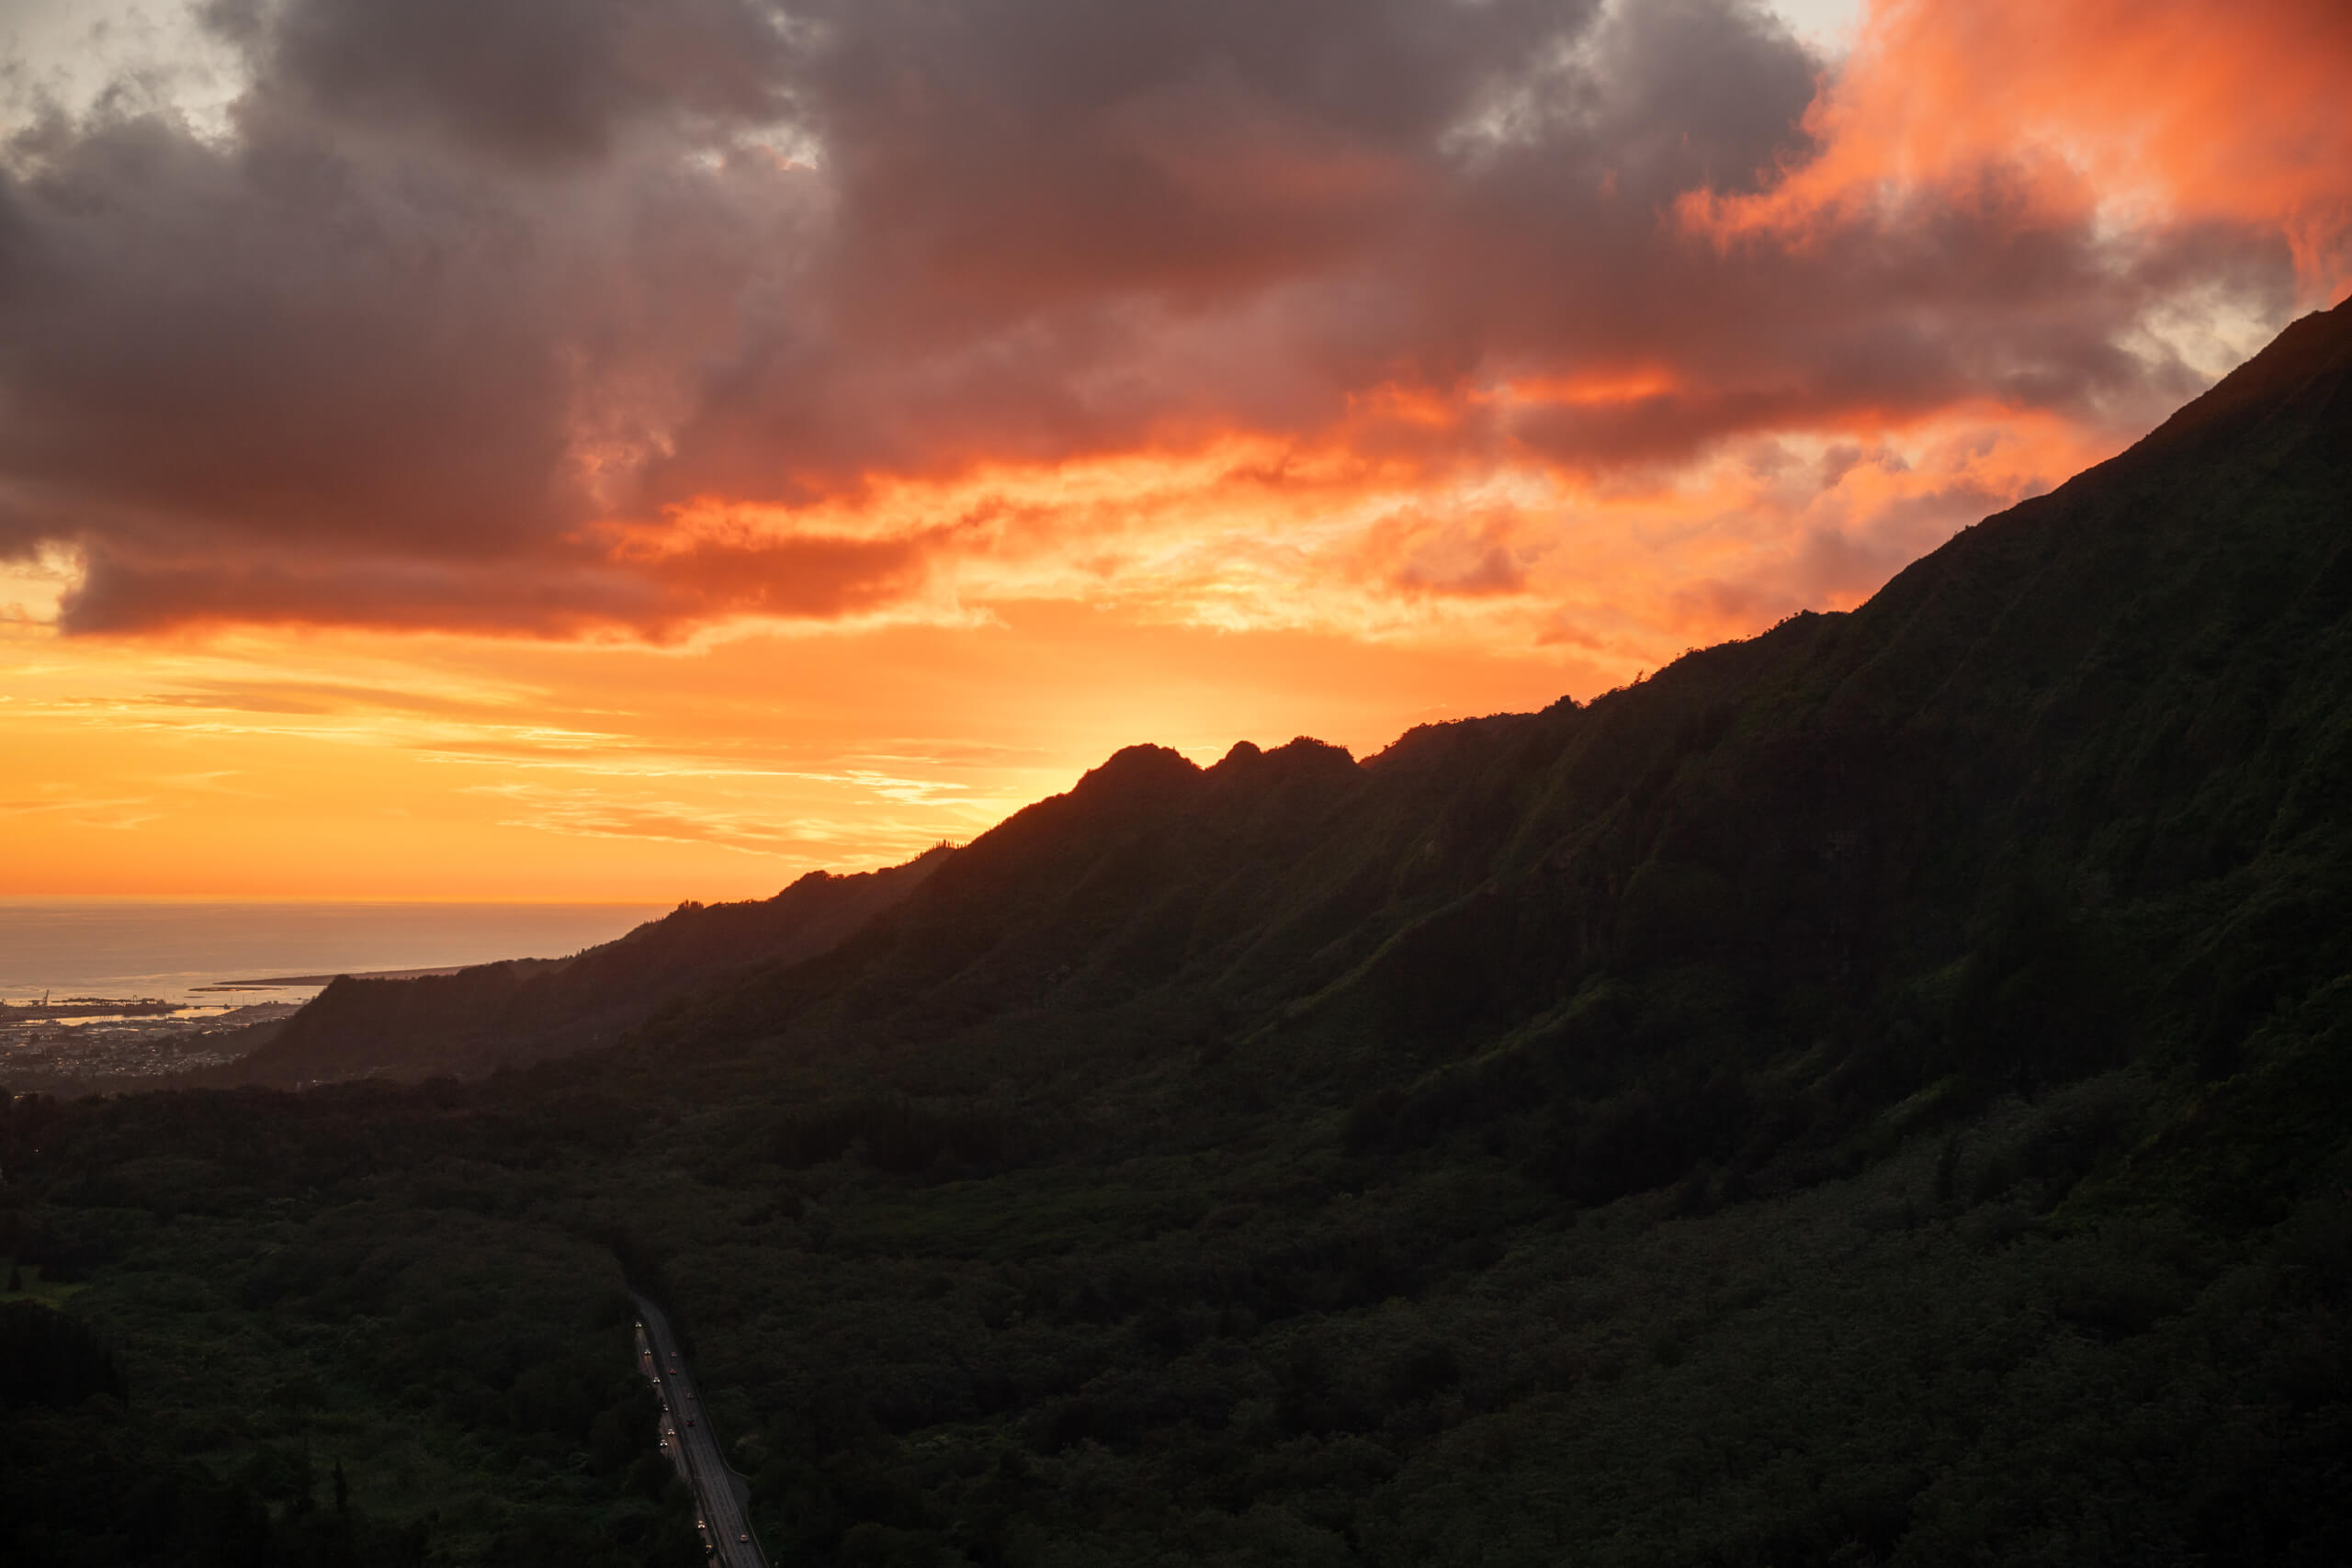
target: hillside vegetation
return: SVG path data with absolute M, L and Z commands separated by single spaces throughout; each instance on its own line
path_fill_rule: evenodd
M 470 966 L 451 975 L 394 979 L 339 977 L 238 1062 L 201 1075 L 209 1084 L 283 1087 L 368 1077 L 418 1079 L 442 1075 L 465 1076 L 613 1043 L 663 1007 L 736 973 L 820 953 L 920 886 L 946 852 L 943 846 L 897 868 L 843 875 L 810 872 L 770 899 L 708 906 L 691 902 L 615 940 L 564 959 L 515 961 Z
M 141 1538 L 124 1497 L 234 1495 L 303 1562 L 323 1507 L 286 1466 L 336 1457 L 375 1551 L 463 1561 L 654 1561 L 681 1539 L 626 1380 L 624 1276 L 674 1307 L 774 1560 L 843 1563 L 2337 1562 L 2352 1534 L 2352 306 L 2312 317 L 2126 455 L 1956 537 L 1850 615 L 1804 615 L 1589 703 L 1418 730 L 1363 762 L 1309 739 L 1203 767 L 1138 746 L 958 851 L 838 940 L 684 987 L 652 964 L 615 987 L 639 1011 L 620 1041 L 465 1081 L 12 1102 L 0 1145 L 0 1249 L 85 1286 L 63 1307 L 109 1370 L 43 1418 L 124 1457 L 77 1484 L 117 1504 L 12 1527 L 61 1561 L 201 1561 L 220 1533 L 193 1503 Z M 422 1028 L 354 987 L 302 1076 L 344 1077 Z M 40 1475 L 65 1436 L 10 1454 L 11 1474 Z

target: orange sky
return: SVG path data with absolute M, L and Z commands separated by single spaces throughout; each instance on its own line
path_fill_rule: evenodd
M 1433 32 L 1427 4 L 1136 6 L 1071 45 L 1052 6 L 1009 0 L 980 41 L 951 5 L 910 4 L 884 38 L 844 6 L 790 36 L 712 0 L 652 76 L 620 39 L 605 69 L 550 85 L 548 50 L 522 48 L 511 76 L 459 32 L 388 31 L 379 0 L 294 0 L 275 32 L 207 40 L 237 72 L 218 107 L 17 104 L 0 174 L 0 892 L 664 900 L 763 896 L 811 866 L 869 867 L 974 834 L 1131 741 L 1157 740 L 1209 761 L 1234 742 L 1313 734 L 1368 753 L 1414 724 L 1588 695 L 1803 607 L 1848 607 L 1955 529 L 2106 457 L 2352 277 L 2352 15 L 2330 0 L 1877 3 L 1840 59 L 1729 0 L 1495 6 Z

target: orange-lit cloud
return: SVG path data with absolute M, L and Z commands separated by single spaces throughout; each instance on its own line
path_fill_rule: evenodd
M 1718 199 L 1695 192 L 1684 204 L 1700 223 L 1726 235 L 1768 233 L 1782 243 L 1826 226 L 1874 220 L 1918 222 L 1956 199 L 2010 202 L 2023 221 L 2052 224 L 2092 214 L 2120 236 L 2209 223 L 2240 224 L 2278 232 L 2290 247 L 2308 302 L 2330 301 L 2352 276 L 2352 118 L 2344 112 L 2345 84 L 2352 68 L 2352 11 L 2333 0 L 2269 0 L 2252 6 L 2208 0 L 2078 0 L 2064 6 L 1998 0 L 1963 6 L 1924 0 L 1883 0 L 1871 8 L 1857 51 L 1807 113 L 1806 127 L 1823 149 L 1764 191 Z
M 1261 723 L 1369 746 L 1414 714 L 1590 692 L 1798 609 L 1851 604 L 1952 531 L 2111 454 L 2304 309 L 2352 283 L 2352 17 L 2338 2 L 1880 0 L 1844 57 L 1823 56 L 1748 0 L 816 0 L 781 13 L 760 0 L 226 0 L 194 13 L 241 74 L 215 119 L 129 93 L 0 127 L 0 801 L 45 832 L 43 886 L 100 842 L 271 819 L 236 789 L 302 774 L 393 813 L 379 884 L 450 833 L 514 886 L 638 897 L 657 866 L 757 886 L 792 864 L 870 863 L 976 827 L 1127 739 L 1215 750 Z

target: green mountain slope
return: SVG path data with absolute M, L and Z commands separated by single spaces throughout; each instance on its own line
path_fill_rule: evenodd
M 818 963 L 777 967 L 662 1027 L 665 1050 L 730 1054 L 761 1038 L 908 1051 L 944 1084 L 1019 1065 L 1046 1042 L 1114 1041 L 1168 1078 L 1179 1055 L 1208 1077 L 1255 1072 L 1317 1104 L 1362 1103 L 1357 1135 L 1377 1147 L 1484 1119 L 1575 1194 L 1604 1198 L 1675 1179 L 1700 1159 L 1748 1171 L 1829 1148 L 1886 1106 L 1929 1089 L 1968 1103 L 2136 1059 L 2227 1069 L 2254 1024 L 2349 970 L 2346 800 L 2352 797 L 2351 311 L 2313 316 L 2130 453 L 1952 540 L 1851 615 L 1804 615 L 1753 641 L 1707 650 L 1594 704 L 1416 731 L 1362 765 L 1309 740 L 1198 769 L 1174 753 L 1138 747 L 973 843 L 909 901 Z

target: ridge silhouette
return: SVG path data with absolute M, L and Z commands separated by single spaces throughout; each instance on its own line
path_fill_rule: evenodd
M 2352 711 L 2345 620 L 2352 605 L 2352 305 L 2310 316 L 2124 454 L 1953 537 L 1850 614 L 1804 614 L 1758 637 L 1699 651 L 1593 703 L 1418 728 L 1365 761 L 1305 737 L 1270 751 L 1243 742 L 1206 770 L 1164 747 L 1135 745 L 924 870 L 816 883 L 835 912 L 787 942 L 781 925 L 696 968 L 639 933 L 559 973 L 491 969 L 444 980 L 339 983 L 241 1069 L 267 1080 L 465 1070 L 616 1040 L 714 1058 L 774 1048 L 1001 1052 L 1008 1035 L 1091 1036 L 1250 1063 L 1317 1102 L 1351 1102 L 1482 1051 L 1552 1058 L 1599 1029 L 1630 1065 L 1566 1097 L 1587 1109 L 1657 1078 L 1696 1129 L 1616 1182 L 1660 1180 L 1699 1160 L 1761 1166 L 1781 1150 L 1827 1146 L 1883 1104 L 1957 1075 L 1979 1096 L 2005 1084 L 2074 1077 L 2188 1027 L 2201 1050 L 2328 969 L 2339 948 L 2280 949 L 2256 914 L 2293 876 L 2264 855 L 2286 841 L 2339 878 L 2338 751 L 2303 744 Z M 1839 1092 L 1766 1135 L 1743 1122 L 1744 1078 L 1824 1043 Z M 1958 964 L 1982 987 L 2058 986 L 2038 1013 L 1944 996 Z M 2079 957 L 2072 974 L 2036 979 L 2017 944 L 2020 920 Z

